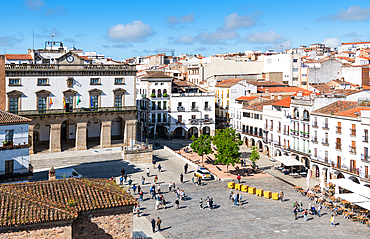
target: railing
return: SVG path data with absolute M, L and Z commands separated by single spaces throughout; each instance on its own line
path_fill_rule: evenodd
M 361 160 L 368 162 L 370 162 L 370 156 L 368 155 L 361 154 Z
M 312 126 L 314 128 L 318 128 L 318 124 L 316 120 Z
M 283 132 L 284 135 L 289 135 L 289 131 L 285 130 Z
M 349 147 L 349 152 L 353 154 L 356 154 L 356 147 L 352 146 Z
M 322 128 L 328 130 L 329 129 L 329 125 L 325 123 L 325 125 L 324 123 Z
M 171 97 L 175 97 L 190 96 L 215 96 L 215 93 L 213 92 L 207 92 L 203 93 L 202 92 L 198 93 L 171 93 Z
M 312 139 L 312 143 L 316 143 L 317 144 L 318 143 L 318 139 L 319 138 L 315 137 Z
M 350 128 L 350 136 L 356 136 L 356 129 L 354 129 Z
M 339 143 L 335 143 L 335 149 L 340 150 L 341 150 L 341 145 L 343 144 Z
M 178 112 L 184 112 L 185 110 L 186 109 L 182 106 L 178 106 L 177 109 Z
M 342 127 L 336 126 L 336 130 L 337 128 L 336 132 L 337 134 L 341 134 L 341 131 Z
M 204 110 L 210 111 L 211 109 L 209 106 L 208 107 L 204 107 Z
M 198 111 L 198 107 L 193 107 L 192 106 L 191 111 Z
M 368 142 L 368 136 L 363 136 L 362 139 L 363 137 L 363 142 L 369 143 Z
M 127 70 L 136 71 L 136 66 L 126 65 L 75 65 L 53 64 L 5 64 L 5 68 L 8 70 L 57 70 L 69 68 L 75 69 L 88 70 Z
M 184 122 L 180 121 L 176 121 L 176 125 L 184 125 Z
M 153 146 L 151 145 L 141 144 L 143 145 L 127 146 L 122 146 L 121 149 L 122 150 L 124 154 L 135 154 L 139 153 L 152 152 L 153 150 Z
M 325 139 L 323 139 L 322 144 L 325 146 L 329 146 L 329 144 L 328 139 L 323 140 Z
M 43 115 L 64 114 L 80 114 L 96 112 L 104 112 L 125 111 L 133 111 L 137 110 L 136 106 L 123 106 L 121 107 L 105 107 L 87 108 L 83 108 L 63 109 L 58 109 L 38 110 L 23 110 L 18 112 L 19 115 Z

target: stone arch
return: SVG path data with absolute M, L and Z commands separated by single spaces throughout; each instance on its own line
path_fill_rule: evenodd
M 305 121 L 309 121 L 310 119 L 310 115 L 308 111 L 308 110 L 305 109 L 303 112 L 303 120 Z
M 354 182 L 358 184 L 360 184 L 360 180 L 356 177 L 355 176 L 352 176 L 348 177 L 348 179 L 353 181 Z
M 254 138 L 251 138 L 251 145 L 252 147 L 256 146 L 256 142 L 255 142 Z
M 293 111 L 293 118 L 295 119 L 299 119 L 299 112 L 298 108 L 294 108 Z
M 301 159 L 303 164 L 304 163 L 305 164 L 306 168 L 310 168 L 310 161 L 308 157 L 302 157 Z
M 188 137 L 189 139 L 194 135 L 197 139 L 199 135 L 199 131 L 198 128 L 193 126 L 194 127 L 190 127 L 188 131 Z
M 320 170 L 318 166 L 319 165 L 314 164 L 310 167 L 312 167 L 312 170 L 313 174 L 312 174 L 315 178 L 319 178 L 320 176 Z
M 202 128 L 202 134 L 205 135 L 210 135 L 210 127 L 208 126 L 206 126 Z
M 118 116 L 111 121 L 111 144 L 123 144 L 124 142 L 124 136 L 125 124 L 125 120 L 121 117 Z
M 270 150 L 267 144 L 266 146 L 265 144 L 264 149 L 264 153 L 268 156 L 270 156 Z
M 246 137 L 245 136 L 244 141 L 247 147 L 249 147 L 249 139 Z
M 263 145 L 261 140 L 258 140 L 257 142 L 257 146 L 259 150 L 262 150 L 263 149 Z
M 174 131 L 174 138 L 185 138 L 186 131 L 185 130 L 183 127 L 177 127 Z
M 275 152 L 275 156 L 282 156 L 282 151 L 280 149 L 276 149 Z
M 102 122 L 99 118 L 95 117 L 93 118 L 88 120 L 86 130 L 87 149 L 88 148 L 93 148 L 99 146 L 100 146 L 101 130 L 102 126 Z
M 334 177 L 334 179 L 344 179 L 345 177 L 343 173 L 338 170 L 333 173 Z

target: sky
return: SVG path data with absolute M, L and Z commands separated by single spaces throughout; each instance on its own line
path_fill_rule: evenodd
M 74 46 L 87 52 L 93 51 L 103 54 L 116 60 L 123 60 L 132 57 L 164 53 L 170 55 L 173 48 L 175 55 L 186 54 L 200 54 L 207 56 L 218 53 L 241 52 L 248 50 L 271 50 L 279 51 L 289 48 L 318 43 L 324 43 L 331 47 L 337 47 L 343 42 L 370 41 L 370 1 L 346 1 L 338 0 L 316 1 L 280 1 L 270 0 L 250 1 L 246 0 L 210 1 L 206 0 L 168 1 L 130 1 L 118 0 L 114 1 L 56 0 L 0 0 L 3 21 L 0 25 L 0 54 L 8 54 L 27 53 L 27 49 L 41 49 L 47 40 L 62 41 L 64 45 L 70 47 Z

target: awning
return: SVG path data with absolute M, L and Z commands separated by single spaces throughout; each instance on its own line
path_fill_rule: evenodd
M 370 204 L 370 199 L 362 196 L 355 193 L 345 193 L 343 194 L 335 194 L 335 197 L 338 197 L 352 203 L 367 202 L 369 202 Z
M 347 179 L 332 179 L 327 181 L 332 182 L 332 183 L 339 186 L 340 187 L 357 194 L 367 198 L 370 200 L 370 188 L 356 183 L 351 180 Z
M 293 158 L 289 156 L 276 156 L 278 157 L 274 157 L 274 159 L 280 162 L 286 166 L 304 166 L 304 164 Z
M 370 202 L 362 202 L 358 203 L 354 203 L 357 205 L 365 209 L 370 210 Z

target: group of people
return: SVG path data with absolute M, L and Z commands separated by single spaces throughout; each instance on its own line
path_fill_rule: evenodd
M 240 194 L 238 193 L 240 192 L 234 193 L 231 189 L 229 195 L 229 200 L 233 201 L 235 203 L 232 205 L 236 206 L 240 206 L 241 205 L 242 195 Z
M 213 208 L 213 199 L 212 197 L 207 197 L 205 200 L 208 208 L 210 209 L 208 210 L 212 210 Z M 207 207 L 203 207 L 203 198 L 201 198 L 199 202 L 199 205 L 200 209 L 203 209 Z
M 299 202 L 295 201 L 293 203 L 293 211 L 296 221 L 298 218 L 298 213 L 301 212 L 304 216 L 304 220 L 307 221 L 308 221 L 308 215 L 318 215 L 320 218 L 321 216 L 322 205 L 317 201 L 313 201 L 315 202 L 313 203 L 318 205 L 317 208 L 311 203 L 310 202 L 308 208 L 304 209 L 303 204 L 300 200 Z

